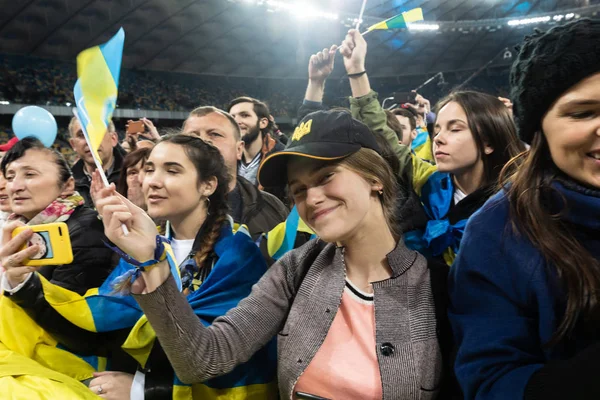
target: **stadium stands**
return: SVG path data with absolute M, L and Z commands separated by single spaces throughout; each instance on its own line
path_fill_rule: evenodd
M 119 91 L 118 106 L 124 108 L 147 110 L 188 111 L 199 105 L 213 105 L 224 108 L 231 99 L 243 95 L 248 95 L 266 101 L 275 117 L 294 117 L 304 94 L 307 81 L 296 79 L 259 79 L 232 77 L 227 77 L 122 69 Z M 16 103 L 47 105 L 65 105 L 73 102 L 72 90 L 76 77 L 76 68 L 74 63 L 11 55 L 0 55 L 0 100 Z M 490 70 L 474 79 L 468 87 L 496 95 L 506 95 L 508 81 L 506 68 L 496 71 Z M 414 76 L 410 77 L 373 79 L 373 87 L 383 96 L 387 96 L 396 90 L 411 90 L 429 77 Z M 452 73 L 445 73 L 447 85 L 443 86 L 428 85 L 422 93 L 433 102 L 450 89 L 464 81 L 474 71 L 463 71 Z M 337 106 L 347 106 L 346 98 L 349 94 L 347 79 L 331 79 L 328 83 L 326 94 L 326 103 Z

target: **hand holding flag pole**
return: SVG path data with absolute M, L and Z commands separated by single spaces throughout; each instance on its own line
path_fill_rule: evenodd
M 362 37 L 375 30 L 389 30 L 407 28 L 409 23 L 420 21 L 424 19 L 422 8 L 414 8 L 383 21 L 370 26 L 365 31 L 361 33 Z M 355 29 L 358 29 L 364 13 L 364 8 L 366 4 L 366 0 L 364 0 L 360 15 Z

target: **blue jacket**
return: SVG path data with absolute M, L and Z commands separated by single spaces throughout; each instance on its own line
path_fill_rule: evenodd
M 552 348 L 545 347 L 562 320 L 565 301 L 555 270 L 545 262 L 538 250 L 523 236 L 512 233 L 509 220 L 509 204 L 504 190 L 490 199 L 468 222 L 456 263 L 450 271 L 449 285 L 450 301 L 449 314 L 458 348 L 455 371 L 466 399 L 522 399 L 531 376 L 552 360 L 568 360 L 595 341 L 585 339 L 581 331 L 576 329 L 573 338 Z M 566 222 L 572 223 L 578 239 L 596 258 L 600 259 L 600 192 L 579 187 L 572 183 L 560 183 L 556 181 L 552 184 L 567 200 Z M 557 206 L 559 195 L 555 193 L 548 203 Z

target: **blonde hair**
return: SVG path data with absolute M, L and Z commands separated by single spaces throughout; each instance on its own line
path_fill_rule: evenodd
M 395 176 L 390 166 L 379 153 L 371 149 L 363 148 L 340 161 L 339 164 L 353 171 L 369 182 L 375 182 L 381 184 L 383 194 L 379 196 L 382 206 L 384 215 L 388 226 L 394 236 L 400 237 L 402 233 L 396 216 L 398 197 L 398 184 Z

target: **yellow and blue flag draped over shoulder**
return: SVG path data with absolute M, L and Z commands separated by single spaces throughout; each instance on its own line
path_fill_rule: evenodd
M 397 15 L 386 20 L 373 25 L 369 27 L 366 31 L 367 32 L 374 30 L 384 30 L 399 29 L 406 28 L 408 23 L 420 21 L 424 19 L 423 12 L 421 8 L 415 8 Z
M 118 32 L 106 43 L 82 51 L 77 58 L 77 65 L 78 79 L 74 88 L 74 96 L 77 108 L 76 112 L 84 133 L 88 137 L 92 153 L 99 159 L 97 151 L 103 139 L 115 108 L 118 92 L 118 86 L 125 35 L 123 28 L 120 28 Z
M 451 224 L 447 216 L 453 203 L 454 185 L 450 174 L 434 171 L 427 179 L 421 189 L 420 197 L 423 208 L 429 219 L 425 228 L 404 233 L 404 243 L 411 249 L 416 250 L 427 257 L 436 257 L 441 256 L 450 267 L 453 263 L 462 239 L 467 219 L 462 219 Z
M 46 400 L 50 398 L 65 400 L 92 400 L 100 398 L 80 382 L 92 376 L 94 368 L 82 359 L 68 352 L 57 347 L 57 341 L 45 331 L 20 307 L 7 297 L 0 294 L 0 393 L 4 393 L 3 398 L 7 396 L 13 399 Z
M 143 367 L 151 367 L 152 359 L 151 354 L 156 342 L 156 335 L 133 297 L 113 294 L 112 280 L 134 267 L 122 260 L 100 288 L 91 289 L 83 296 L 55 285 L 38 275 L 43 289 L 44 301 L 53 309 L 75 326 L 93 332 L 109 332 L 127 328 L 129 333 L 125 341 L 114 345 L 122 348 Z M 234 234 L 230 225 L 225 224 L 214 247 L 216 259 L 210 273 L 198 288 L 187 295 L 188 301 L 203 324 L 209 325 L 218 317 L 223 315 L 250 294 L 252 287 L 268 269 L 259 250 L 245 230 L 241 229 Z M 200 398 L 212 400 L 231 399 L 269 400 L 278 398 L 276 378 L 276 342 L 273 340 L 246 362 L 240 365 L 228 374 L 199 384 L 187 385 L 180 382 L 173 373 L 173 400 L 189 400 Z M 53 356 L 45 356 L 45 362 L 51 365 L 65 365 L 62 372 L 71 378 L 77 374 L 78 381 L 87 378 L 81 376 L 81 364 L 71 371 L 63 361 L 68 361 L 59 343 Z M 167 261 L 181 291 L 181 280 L 178 267 L 170 247 L 167 243 Z M 104 364 L 110 369 L 111 360 L 103 361 L 97 357 L 89 356 L 82 359 L 94 369 L 103 369 Z
M 433 155 L 432 148 L 432 144 L 430 136 L 427 130 L 422 128 L 417 128 L 417 135 L 412 142 L 411 147 L 415 154 L 422 159 L 427 161 L 431 163 L 435 163 L 435 159 Z
M 299 216 L 296 206 L 294 206 L 285 221 L 279 224 L 270 231 L 267 235 L 268 240 L 267 245 L 268 255 L 276 261 L 289 251 L 297 247 L 296 243 L 297 241 L 298 233 L 303 233 L 310 235 L 310 239 L 316 238 L 316 236 L 312 230 L 304 222 Z

